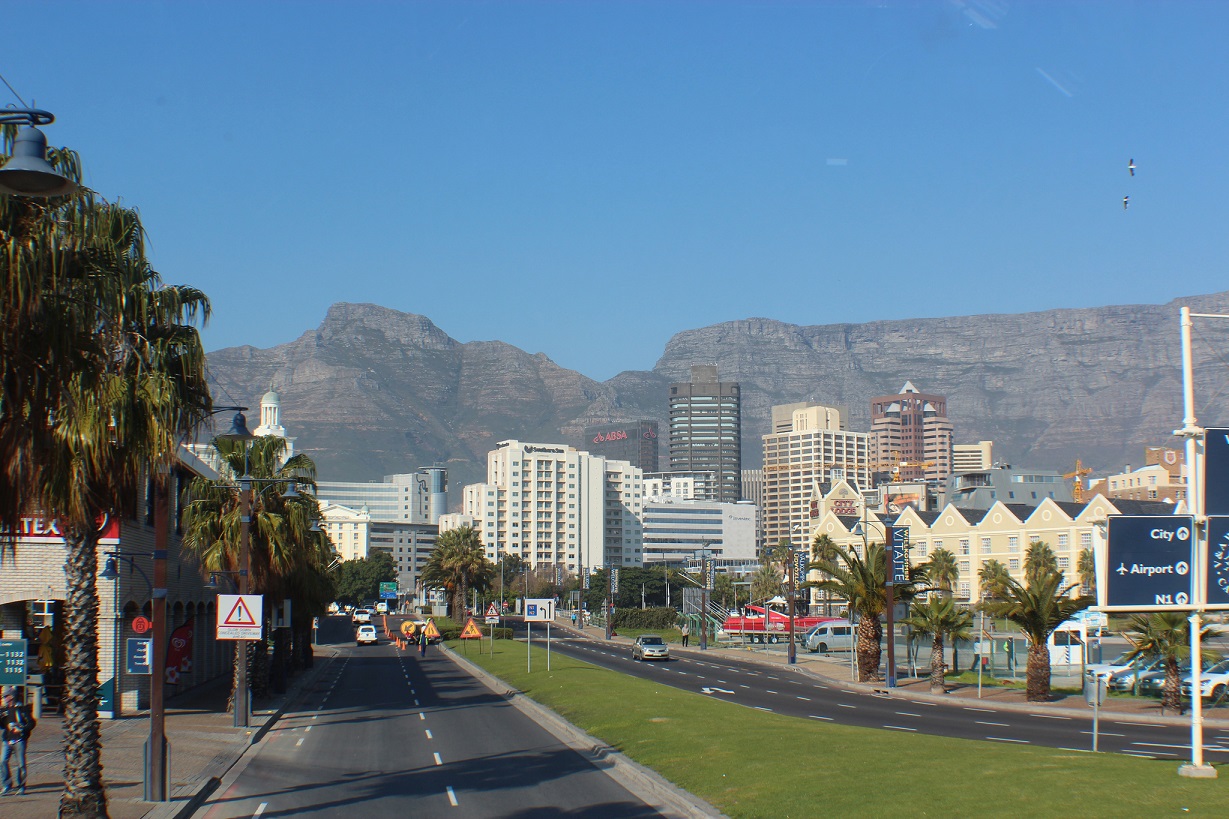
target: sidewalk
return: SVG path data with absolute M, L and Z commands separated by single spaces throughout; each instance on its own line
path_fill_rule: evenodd
M 918 669 L 919 678 L 899 677 L 895 688 L 888 688 L 884 682 L 860 683 L 853 681 L 848 654 L 828 656 L 812 654 L 800 648 L 793 670 L 819 678 L 825 682 L 852 691 L 935 702 L 950 702 L 954 699 L 979 701 L 990 707 L 1016 711 L 1091 718 L 1093 710 L 1079 694 L 1058 694 L 1048 703 L 1026 702 L 1024 688 L 1009 688 L 993 685 L 988 674 L 979 699 L 976 684 L 949 683 L 947 695 L 929 694 L 929 667 Z M 1148 698 L 1109 697 L 1100 709 L 1101 718 L 1128 717 L 1135 721 L 1159 724 L 1190 725 L 1189 707 L 1186 715 L 1160 714 L 1160 700 Z M 789 669 L 784 651 L 765 651 L 761 648 L 725 647 L 700 651 L 693 636 L 691 646 L 684 648 L 675 644 L 670 645 L 671 652 L 695 659 L 709 656 Z M 1229 729 L 1229 708 L 1205 709 L 1203 713 L 1204 726 Z M 583 629 L 585 636 L 605 642 L 605 629 L 590 626 Z M 631 639 L 615 636 L 610 644 L 630 647 Z M 583 630 L 559 621 L 556 625 L 576 633 Z
M 232 715 L 225 711 L 229 690 L 226 678 L 168 700 L 166 712 L 166 733 L 170 748 L 168 794 L 171 800 L 165 803 L 143 802 L 144 778 L 143 746 L 149 735 L 148 712 L 115 720 L 102 720 L 102 765 L 111 819 L 168 819 L 188 814 L 195 796 L 211 790 L 250 745 L 259 740 L 292 702 L 309 689 L 332 661 L 334 653 L 318 645 L 314 665 L 291 680 L 286 692 L 254 703 L 250 728 L 234 728 Z M 56 714 L 44 713 L 28 745 L 27 796 L 6 796 L 0 803 L 0 819 L 49 819 L 57 815 L 63 780 L 62 721 Z

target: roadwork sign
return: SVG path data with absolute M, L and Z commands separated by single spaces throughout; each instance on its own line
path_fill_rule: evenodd
M 427 624 L 423 629 L 429 639 L 439 639 L 441 635 L 434 623 L 434 620 L 428 620 Z
M 460 635 L 460 639 L 481 639 L 482 635 L 472 616 L 468 620 Z
M 411 637 L 415 634 L 416 628 L 415 623 L 409 620 L 404 620 L 400 626 L 400 632 L 407 637 Z
M 263 595 L 218 595 L 216 639 L 223 640 L 259 640 L 262 636 Z

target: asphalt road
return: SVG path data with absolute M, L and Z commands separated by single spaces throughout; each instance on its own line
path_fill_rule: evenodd
M 316 687 L 297 702 L 267 735 L 233 781 L 228 780 L 195 817 L 359 816 L 470 817 L 647 817 L 660 815 L 633 795 L 431 647 L 423 659 L 414 651 L 399 652 L 382 639 L 379 646 L 356 648 L 348 618 L 324 618 L 317 638 L 321 644 L 335 644 L 341 652 Z
M 806 719 L 909 733 L 921 733 L 1010 744 L 1032 744 L 1086 752 L 1092 745 L 1092 708 L 1086 718 L 1002 709 L 963 700 L 943 705 L 899 695 L 880 695 L 854 690 L 833 682 L 825 682 L 789 669 L 713 657 L 700 659 L 678 653 L 669 663 L 632 661 L 629 646 L 573 635 L 563 629 L 555 629 L 551 643 L 552 651 L 609 669 L 765 711 Z M 1180 760 L 1190 758 L 1190 726 L 1155 725 L 1102 715 L 1099 727 L 1099 750 L 1155 758 Z M 1229 730 L 1204 726 L 1205 755 L 1208 762 L 1229 762 Z M 523 631 L 521 624 L 512 622 L 513 627 Z

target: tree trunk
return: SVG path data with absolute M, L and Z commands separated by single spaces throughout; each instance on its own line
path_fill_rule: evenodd
M 860 682 L 868 682 L 879 678 L 879 669 L 881 657 L 881 649 L 882 627 L 877 617 L 863 617 L 858 624 L 857 648 L 858 654 L 858 677 Z
M 1181 678 L 1177 658 L 1170 658 L 1165 661 L 1165 682 L 1163 687 L 1161 707 L 1163 714 L 1165 710 L 1173 710 L 1179 714 L 1183 712 L 1181 697 Z
M 945 667 L 943 660 L 944 641 L 942 632 L 936 632 L 933 637 L 930 661 L 931 672 L 930 677 L 930 694 L 946 694 L 944 673 Z
M 96 585 L 97 563 L 97 533 L 91 529 L 83 533 L 63 527 L 67 549 L 64 645 L 65 665 L 65 685 L 63 697 L 63 721 L 65 762 L 63 770 L 64 788 L 60 799 L 59 816 L 92 819 L 108 816 L 105 790 L 102 781 L 100 724 L 97 713 L 98 650 L 97 637 L 99 604 Z
M 1026 675 L 1026 700 L 1030 702 L 1048 702 L 1050 698 L 1050 659 L 1048 646 L 1046 641 L 1035 642 L 1030 640 L 1028 649 Z

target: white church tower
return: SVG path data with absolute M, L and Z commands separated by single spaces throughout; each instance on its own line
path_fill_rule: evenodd
M 287 436 L 285 428 L 280 424 L 280 396 L 271 389 L 261 397 L 260 414 L 260 423 L 252 432 L 258 436 L 275 436 L 285 439 L 286 447 L 282 457 L 284 462 L 294 455 L 294 443 L 296 439 Z

